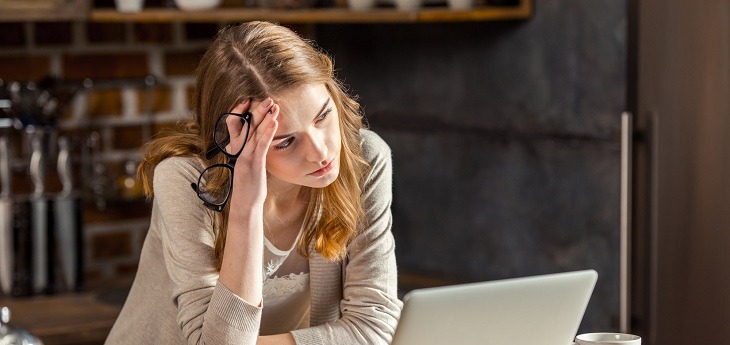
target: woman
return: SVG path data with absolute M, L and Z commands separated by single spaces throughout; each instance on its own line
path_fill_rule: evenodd
M 362 128 L 359 105 L 348 96 L 333 76 L 332 60 L 286 28 L 266 22 L 251 22 L 222 30 L 202 58 L 196 73 L 195 117 L 183 130 L 147 143 L 140 171 L 148 197 L 154 196 L 150 229 L 142 250 L 138 272 L 126 302 L 106 344 L 367 344 L 390 343 L 403 304 L 397 299 L 397 279 L 391 223 L 391 160 L 389 147 L 375 134 Z

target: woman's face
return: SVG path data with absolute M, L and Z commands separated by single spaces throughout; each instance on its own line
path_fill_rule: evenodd
M 293 184 L 315 188 L 322 188 L 335 181 L 339 173 L 341 138 L 338 111 L 327 89 L 324 84 L 307 84 L 271 96 L 275 103 L 279 105 L 280 109 L 278 120 L 278 128 L 267 155 L 267 170 L 270 176 L 281 181 Z

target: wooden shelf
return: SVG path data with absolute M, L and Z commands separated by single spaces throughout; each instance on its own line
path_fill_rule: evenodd
M 396 23 L 480 21 L 527 19 L 532 16 L 532 0 L 523 0 L 519 6 L 489 7 L 481 7 L 463 11 L 456 11 L 445 8 L 426 8 L 415 11 L 400 11 L 392 8 L 384 9 L 379 8 L 365 11 L 355 11 L 343 8 L 287 10 L 256 9 L 246 8 L 225 8 L 203 11 L 189 12 L 172 9 L 150 9 L 135 13 L 121 13 L 111 9 L 102 9 L 92 10 L 89 19 L 94 22 L 201 22 L 238 22 L 256 20 L 265 20 L 291 24 L 324 23 Z
M 28 1 L 24 2 L 17 0 L 11 1 L 0 1 L 0 22 L 50 21 L 48 22 L 64 21 L 87 20 L 90 8 L 89 0 L 69 0 L 61 1 L 57 0 L 37 1 Z

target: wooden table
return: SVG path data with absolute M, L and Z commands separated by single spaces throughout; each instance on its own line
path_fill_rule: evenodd
M 10 324 L 25 329 L 41 339 L 45 345 L 80 345 L 103 344 L 105 339 L 109 332 L 121 309 L 121 306 L 101 301 L 96 294 L 87 293 L 25 298 L 0 298 L 0 306 L 6 306 L 10 308 L 11 314 Z
M 120 311 L 132 283 L 127 279 L 120 279 L 119 281 L 107 282 L 102 286 L 96 286 L 92 292 L 23 298 L 6 298 L 0 297 L 0 307 L 5 306 L 9 307 L 11 312 L 11 324 L 29 331 L 41 339 L 45 345 L 88 345 L 103 344 Z M 400 298 L 411 289 L 458 284 L 462 282 L 442 279 L 416 273 L 400 272 L 399 277 Z

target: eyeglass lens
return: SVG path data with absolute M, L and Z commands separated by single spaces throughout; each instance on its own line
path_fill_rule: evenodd
M 225 165 L 215 165 L 206 169 L 200 177 L 200 180 L 198 184 L 198 195 L 205 201 L 214 205 L 222 205 L 227 199 L 230 192 L 230 185 L 232 169 Z
M 230 155 L 236 155 L 240 153 L 240 149 L 238 152 L 230 152 L 226 151 L 226 147 L 230 142 L 230 136 L 227 124 L 227 119 L 230 117 L 236 117 L 240 122 L 242 126 L 242 130 L 241 135 L 245 135 L 244 142 L 247 138 L 249 130 L 249 122 L 245 119 L 245 115 L 235 114 L 222 114 L 219 118 L 216 124 L 214 135 L 214 139 L 215 143 L 222 152 L 226 152 Z

